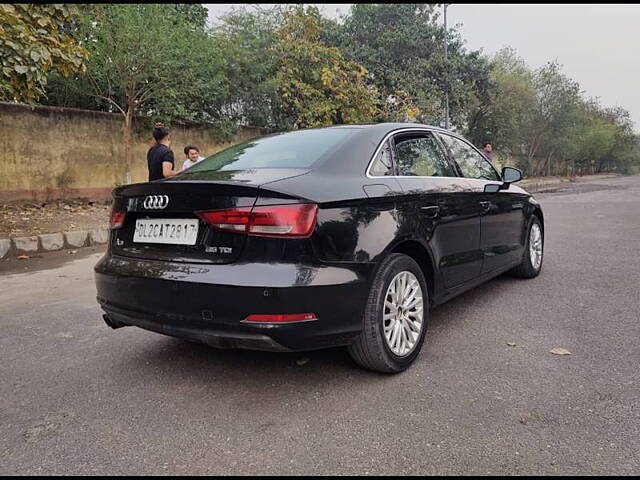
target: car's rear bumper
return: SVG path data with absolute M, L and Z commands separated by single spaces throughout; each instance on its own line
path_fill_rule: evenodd
M 362 315 L 367 296 L 372 264 L 348 264 L 337 266 L 320 265 L 310 266 L 291 264 L 240 264 L 222 265 L 175 263 L 114 256 L 109 253 L 94 267 L 98 301 L 113 325 L 132 325 L 156 332 L 197 341 L 221 348 L 243 348 L 259 350 L 284 351 L 307 350 L 349 344 L 360 331 Z M 313 312 L 318 320 L 280 325 L 247 323 L 242 321 L 252 314 L 292 314 Z

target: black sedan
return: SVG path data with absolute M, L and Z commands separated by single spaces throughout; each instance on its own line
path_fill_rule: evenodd
M 255 139 L 221 151 L 170 179 L 115 188 L 108 251 L 95 267 L 98 299 L 109 327 L 134 326 L 219 347 L 279 351 L 296 351 L 346 345 L 357 364 L 381 372 L 401 372 L 417 358 L 425 338 L 430 309 L 505 271 L 527 279 L 538 275 L 542 266 L 544 229 L 542 209 L 532 195 L 512 184 L 521 179 L 521 171 L 506 166 L 500 175 L 477 149 L 455 133 L 419 124 L 352 125 L 288 132 Z

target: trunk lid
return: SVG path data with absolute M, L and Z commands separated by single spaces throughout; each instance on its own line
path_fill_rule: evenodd
M 288 168 L 262 168 L 258 169 L 226 170 L 219 170 L 215 171 L 211 170 L 188 170 L 172 179 L 161 181 L 162 184 L 172 183 L 195 182 L 228 182 L 258 186 L 271 182 L 306 174 L 310 171 L 308 169 Z
M 260 196 L 286 203 L 296 199 L 288 195 L 259 189 L 261 184 L 303 174 L 308 171 L 281 169 L 255 170 L 203 172 L 180 175 L 174 179 L 119 187 L 114 192 L 114 209 L 126 212 L 123 226 L 112 231 L 111 247 L 114 254 L 139 258 L 163 260 L 175 262 L 206 263 L 230 263 L 239 259 L 247 241 L 247 235 L 216 230 L 197 216 L 194 212 L 245 207 L 252 207 Z M 141 223 L 154 224 L 151 220 L 158 221 L 162 228 L 171 228 L 169 220 L 190 220 L 194 225 L 197 221 L 197 234 L 194 245 L 155 243 L 133 240 L 137 225 Z M 159 202 L 149 201 L 153 198 L 161 198 Z

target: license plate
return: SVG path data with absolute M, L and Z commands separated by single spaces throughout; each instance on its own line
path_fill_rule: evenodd
M 136 220 L 136 224 L 133 242 L 138 243 L 151 243 L 172 244 L 195 245 L 197 237 L 199 221 L 198 219 L 168 219 L 140 219 Z

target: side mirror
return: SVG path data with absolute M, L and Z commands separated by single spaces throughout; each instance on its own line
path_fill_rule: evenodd
M 485 193 L 496 193 L 500 190 L 504 190 L 508 189 L 510 184 L 522 180 L 522 171 L 518 169 L 511 167 L 504 167 L 502 170 L 502 177 L 503 181 L 499 184 L 489 184 L 485 185 L 484 190 Z
M 517 182 L 522 179 L 522 171 L 516 168 L 510 167 L 504 167 L 502 170 L 503 183 L 508 184 Z

